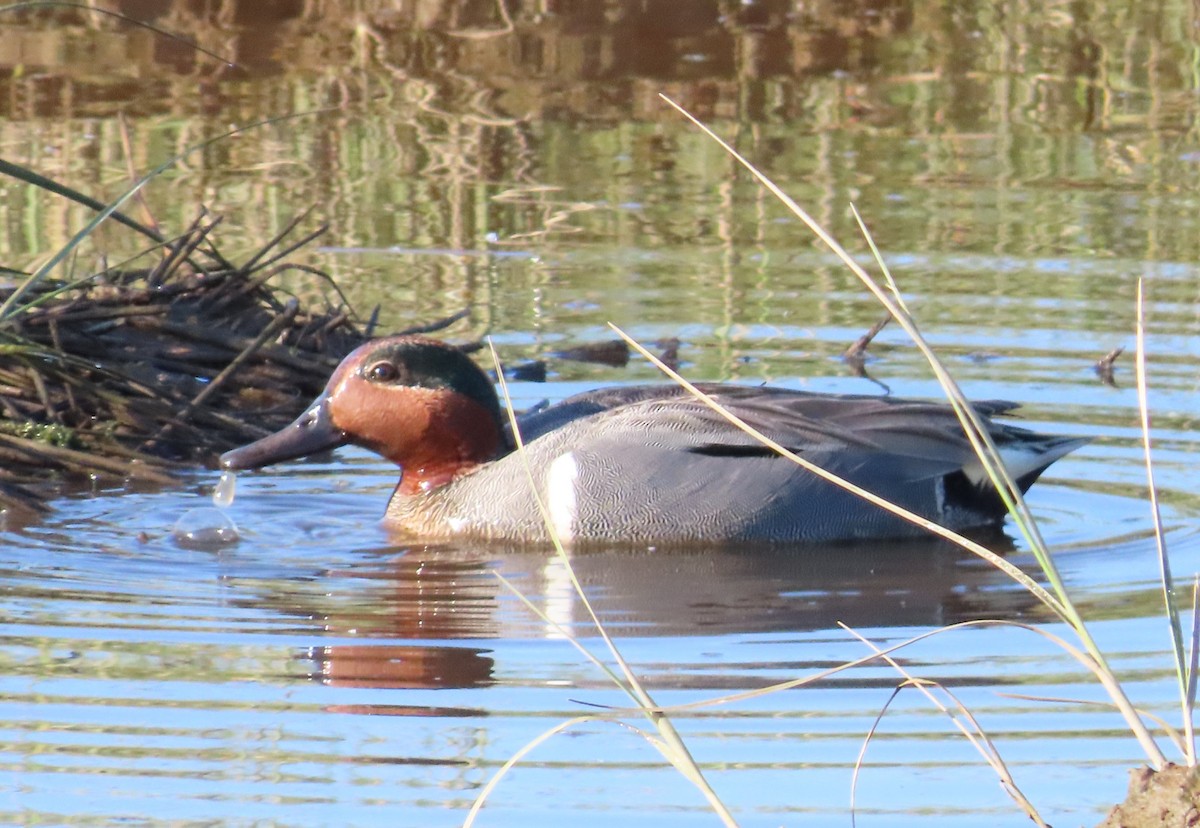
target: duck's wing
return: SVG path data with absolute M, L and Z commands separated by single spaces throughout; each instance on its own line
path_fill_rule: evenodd
M 534 467 L 546 469 L 545 494 L 564 534 L 579 538 L 596 536 L 809 540 L 836 538 L 902 536 L 916 530 L 771 451 L 699 401 L 678 395 L 617 406 L 568 423 L 529 444 Z M 718 392 L 716 398 L 746 423 L 817 466 L 922 515 L 962 527 L 996 522 L 1004 509 L 979 489 L 966 470 L 977 461 L 952 412 L 942 405 L 880 398 L 843 398 L 762 392 L 755 394 Z M 1045 459 L 1042 469 L 1074 444 Z
M 974 455 L 954 416 L 941 405 L 878 398 L 831 397 L 793 392 L 763 393 L 766 389 L 749 389 L 750 393 L 730 393 L 723 389 L 713 395 L 714 400 L 751 427 L 787 449 L 836 474 L 850 479 L 867 478 L 917 481 L 942 476 L 960 468 Z M 742 459 L 754 457 L 777 458 L 776 453 L 705 404 L 690 397 L 643 401 L 613 409 L 591 421 L 595 437 L 610 432 L 644 445 L 680 453 L 680 463 L 699 457 Z
M 695 386 L 731 409 L 753 416 L 755 411 L 777 424 L 799 423 L 803 427 L 815 421 L 840 422 L 848 429 L 865 428 L 885 429 L 916 421 L 929 414 L 942 424 L 955 422 L 953 412 L 944 404 L 867 395 L 846 395 L 824 394 L 772 387 L 735 385 L 718 383 L 699 383 Z M 707 408 L 680 385 L 659 383 L 651 385 L 614 386 L 591 390 L 571 396 L 553 405 L 543 405 L 518 416 L 518 425 L 526 442 L 581 419 L 631 406 L 660 403 L 680 405 L 682 410 Z M 1017 405 L 1008 401 L 991 400 L 973 403 L 977 412 L 988 417 L 1012 411 Z
M 828 451 L 842 466 L 855 468 L 904 459 L 908 473 L 918 480 L 975 464 L 974 453 L 953 410 L 943 403 L 864 395 L 825 395 L 787 389 L 700 383 L 699 388 L 755 429 L 794 452 Z M 665 439 L 669 434 L 678 450 L 728 456 L 772 456 L 773 452 L 677 385 L 663 384 L 604 388 L 577 394 L 557 404 L 525 414 L 517 421 L 526 444 L 563 428 L 574 434 L 576 425 L 596 434 L 610 432 L 636 437 L 660 428 Z M 990 417 L 1015 410 L 1017 404 L 997 399 L 973 403 L 974 410 L 986 420 L 996 441 L 1004 446 L 1042 438 L 1023 429 L 991 423 Z M 1022 478 L 1039 459 L 1040 450 L 1028 461 L 1020 461 L 1012 473 Z M 1046 458 L 1039 471 L 1070 449 Z
M 724 386 L 714 391 L 714 399 L 755 429 L 796 453 L 807 452 L 811 458 L 827 454 L 831 464 L 825 468 L 846 477 L 857 469 L 876 476 L 893 467 L 902 468 L 904 479 L 917 481 L 961 471 L 974 486 L 986 486 L 986 476 L 955 412 L 945 403 L 889 397 L 849 395 L 822 395 L 778 389 L 732 389 Z M 972 403 L 1013 477 L 1025 488 L 1032 484 L 1043 469 L 1087 440 L 1042 434 L 991 420 L 994 415 L 1011 413 L 1017 405 L 1000 399 Z M 721 429 L 714 418 L 728 422 L 716 412 L 689 409 L 696 401 L 689 399 L 660 400 L 662 412 L 678 406 L 677 416 L 695 419 L 698 434 L 712 441 L 702 450 L 712 453 L 771 452 L 744 432 Z
M 846 434 L 885 448 L 887 453 L 911 460 L 918 458 L 955 464 L 969 483 L 980 488 L 990 488 L 987 475 L 956 414 L 948 404 L 886 397 L 842 397 L 814 399 L 781 404 L 793 406 L 800 416 L 820 420 Z M 971 404 L 1014 480 L 1024 492 L 1048 466 L 1071 451 L 1088 443 L 1088 439 L 1041 433 L 993 420 L 995 415 L 1010 414 L 1019 406 L 1004 400 L 985 400 Z

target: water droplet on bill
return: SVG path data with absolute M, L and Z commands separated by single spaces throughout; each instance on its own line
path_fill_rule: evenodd
M 225 471 L 221 475 L 218 483 L 213 492 L 212 497 L 214 506 L 221 508 L 227 508 L 232 505 L 235 497 L 236 489 L 236 473 L 229 471 Z

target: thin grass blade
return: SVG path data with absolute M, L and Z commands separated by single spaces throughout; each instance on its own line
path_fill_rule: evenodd
M 741 420 L 664 363 L 656 356 L 620 328 L 610 323 L 610 328 L 640 354 L 647 359 L 668 377 L 744 432 L 779 454 L 816 475 L 902 518 L 962 547 L 981 557 L 1019 583 L 1041 601 L 1065 623 L 1070 623 L 1066 609 L 1056 597 L 1010 562 L 975 542 L 936 523 L 907 510 L 816 465 L 779 444 Z
M 855 205 L 851 203 L 850 208 L 863 236 L 871 251 L 872 255 L 897 303 L 908 314 L 909 310 L 904 300 L 902 294 L 871 234 L 864 220 Z
M 571 632 L 550 617 L 536 605 L 510 581 L 497 571 L 493 569 L 491 574 L 535 615 L 544 623 L 551 627 L 578 651 L 589 661 L 608 676 L 613 683 L 627 693 L 634 702 L 638 703 L 637 697 L 625 684 L 621 677 L 598 657 L 584 646 Z
M 1179 687 L 1179 697 L 1182 708 L 1188 764 L 1193 766 L 1196 762 L 1189 690 L 1190 676 L 1189 663 L 1175 591 L 1154 474 L 1148 396 L 1145 337 L 1144 278 L 1137 281 L 1135 320 L 1136 331 L 1135 368 L 1139 415 L 1150 508 L 1160 569 L 1160 578 L 1165 610 L 1167 615 L 1173 655 Z
M 1197 764 L 1193 718 L 1197 689 L 1197 671 L 1200 658 L 1200 612 L 1200 576 L 1193 581 L 1192 624 L 1190 642 L 1190 654 L 1185 703 L 1184 720 L 1187 742 L 1185 753 L 1189 758 L 1189 766 L 1194 768 Z
M 553 736 L 579 724 L 599 720 L 600 717 L 589 715 L 570 719 L 553 726 L 525 744 L 504 762 L 483 787 L 473 803 L 463 823 L 463 828 L 471 828 L 484 804 L 506 774 L 531 752 Z
M 886 290 L 882 288 L 824 228 L 764 174 L 704 124 L 667 96 L 660 93 L 661 98 L 719 145 L 774 195 L 824 243 L 864 284 L 905 330 L 926 359 L 946 393 L 981 463 L 1030 547 L 1052 589 L 1067 623 L 1073 629 L 1096 666 L 1098 675 L 1155 769 L 1160 769 L 1168 762 L 1116 678 L 1066 590 L 1065 585 L 1023 497 L 1005 467 L 993 442 L 955 381 L 919 331 L 914 321 Z
M 103 211 L 107 205 L 73 188 L 55 181 L 28 168 L 0 158 L 0 174 L 6 175 L 30 185 L 35 186 L 96 211 Z M 118 211 L 113 211 L 110 216 L 116 221 L 146 236 L 157 243 L 162 243 L 165 239 L 159 232 Z
M 571 564 L 570 558 L 555 531 L 554 523 L 540 493 L 529 462 L 516 418 L 503 369 L 493 343 L 488 340 L 499 384 L 509 417 L 512 434 L 525 471 L 530 491 L 535 500 L 559 559 L 564 565 L 576 594 L 625 678 L 625 683 L 620 685 L 633 697 L 643 715 L 656 727 L 665 744 L 660 752 L 698 788 L 713 810 L 726 826 L 737 826 L 736 820 L 709 783 L 672 722 L 659 708 L 637 678 L 605 629 L 581 585 Z
M 907 685 L 920 690 L 930 702 L 949 718 L 956 727 L 995 771 L 1003 788 L 1032 821 L 1043 828 L 1049 828 L 1031 802 L 1020 789 L 994 743 L 968 708 L 947 688 L 937 682 L 914 677 L 898 662 L 889 655 L 881 655 L 883 659 L 905 679 L 905 684 L 897 688 L 897 693 Z M 969 725 L 964 724 L 955 713 L 942 703 L 932 692 L 931 687 L 939 689 L 949 698 Z M 840 626 L 876 653 L 880 653 L 880 648 L 855 630 L 840 622 Z M 865 753 L 866 745 L 865 741 L 860 757 Z
M 856 828 L 856 797 L 858 781 L 867 750 L 884 717 L 894 701 L 899 697 L 901 687 L 895 687 L 876 715 L 864 738 L 856 757 L 852 772 L 849 804 L 849 808 L 852 828 Z

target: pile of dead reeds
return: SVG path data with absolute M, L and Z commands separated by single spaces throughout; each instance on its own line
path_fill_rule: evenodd
M 38 508 L 50 489 L 35 484 L 55 477 L 92 476 L 169 483 L 173 469 L 211 462 L 221 451 L 257 438 L 288 423 L 318 393 L 341 358 L 370 335 L 370 324 L 361 321 L 343 301 L 307 309 L 268 282 L 285 270 L 305 270 L 319 280 L 329 278 L 307 266 L 286 262 L 287 257 L 322 231 L 290 240 L 295 223 L 240 267 L 228 263 L 208 240 L 217 222 L 202 216 L 180 239 L 164 246 L 162 255 L 150 268 L 95 274 L 69 283 L 44 281 L 0 291 L 0 305 L 20 289 L 20 304 L 0 318 L 0 505 Z M 451 323 L 457 316 L 418 328 L 432 331 Z

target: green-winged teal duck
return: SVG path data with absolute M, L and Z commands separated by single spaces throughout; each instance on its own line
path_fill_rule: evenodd
M 916 536 L 918 529 L 772 453 L 676 385 L 610 387 L 586 392 L 520 417 L 529 468 L 563 541 L 644 543 L 809 542 Z M 548 538 L 492 382 L 470 358 L 451 346 L 420 336 L 382 338 L 359 347 L 338 366 L 325 390 L 295 422 L 272 435 L 221 456 L 223 469 L 251 469 L 352 443 L 372 450 L 402 467 L 401 479 L 387 507 L 386 523 L 414 537 L 429 539 L 464 537 L 526 543 Z M 779 388 L 703 383 L 699 387 L 758 430 L 816 464 L 902 506 L 959 531 L 998 525 L 1005 513 L 949 405 L 888 397 L 818 394 Z M 1004 401 L 974 403 L 1011 473 L 1024 491 L 1053 462 L 1087 440 L 1040 434 L 990 420 L 1016 407 Z

